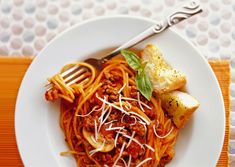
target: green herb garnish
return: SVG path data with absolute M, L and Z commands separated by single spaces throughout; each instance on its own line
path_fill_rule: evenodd
M 141 60 L 140 59 L 134 52 L 126 50 L 122 50 L 121 53 L 124 57 L 128 64 L 133 70 L 137 71 L 137 74 L 135 79 L 136 81 L 137 87 L 138 89 L 141 93 L 146 99 L 150 100 L 151 96 L 152 96 L 153 88 L 152 84 L 149 78 L 146 74 L 144 70 L 145 67 L 147 63 L 141 64 Z

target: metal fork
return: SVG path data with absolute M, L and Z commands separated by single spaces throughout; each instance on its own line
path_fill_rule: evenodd
M 91 58 L 86 59 L 85 62 L 89 63 L 95 67 L 99 70 L 102 68 L 102 64 L 103 64 L 108 60 L 119 54 L 121 50 L 130 48 L 131 47 L 139 43 L 152 36 L 160 33 L 170 27 L 184 20 L 201 12 L 202 12 L 202 8 L 201 7 L 197 1 L 191 1 L 178 9 L 170 15 L 163 20 L 159 22 L 152 26 L 133 38 L 102 58 L 101 59 Z M 89 79 L 88 75 L 89 71 L 84 67 L 74 66 L 63 72 L 61 75 L 65 82 L 68 86 L 71 85 L 75 83 L 79 83 L 83 84 L 90 80 Z

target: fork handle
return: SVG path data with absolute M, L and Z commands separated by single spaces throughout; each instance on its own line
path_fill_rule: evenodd
M 154 35 L 160 33 L 173 25 L 174 25 L 201 12 L 202 12 L 202 8 L 200 5 L 197 1 L 191 1 L 178 9 L 170 15 L 163 20 L 157 23 L 144 31 L 135 37 L 131 39 L 130 40 L 119 47 L 103 58 L 101 59 L 104 61 L 108 60 L 120 53 L 121 50 L 130 48 L 131 47 Z

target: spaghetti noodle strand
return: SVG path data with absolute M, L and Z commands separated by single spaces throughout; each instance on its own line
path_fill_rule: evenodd
M 159 99 L 153 96 L 150 101 L 140 100 L 144 98 L 137 89 L 135 81 L 135 73 L 121 57 L 105 62 L 103 69 L 98 73 L 94 67 L 86 63 L 80 62 L 69 64 L 63 67 L 60 73 L 49 79 L 54 86 L 53 89 L 57 91 L 57 95 L 62 98 L 61 103 L 60 126 L 65 135 L 65 140 L 68 144 L 70 150 L 61 153 L 61 155 L 73 155 L 76 160 L 78 166 L 120 166 L 126 166 L 130 167 L 137 166 L 160 166 L 164 165 L 174 157 L 174 147 L 179 130 L 175 127 L 170 118 L 168 118 L 161 106 Z M 70 86 L 66 85 L 61 75 L 65 70 L 74 66 L 82 66 L 87 68 L 91 73 L 89 81 L 84 84 L 76 83 Z M 52 98 L 55 94 L 49 94 Z

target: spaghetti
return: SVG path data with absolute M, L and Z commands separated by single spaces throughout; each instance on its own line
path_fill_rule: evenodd
M 84 63 L 77 63 L 72 65 L 86 66 L 90 71 L 90 81 L 83 84 L 74 84 L 71 86 L 67 86 L 61 77 L 61 73 L 70 65 L 64 67 L 61 72 L 48 80 L 54 85 L 52 89 L 46 92 L 46 97 L 49 101 L 61 97 L 60 125 L 65 135 L 65 139 L 71 151 L 61 153 L 62 155 L 73 154 L 76 160 L 78 166 L 124 166 L 128 167 L 137 166 L 163 166 L 173 158 L 174 154 L 174 147 L 179 130 L 172 122 L 170 118 L 165 113 L 161 106 L 161 101 L 156 97 L 151 97 L 150 101 L 143 97 L 137 89 L 135 78 L 136 72 L 131 69 L 125 60 L 121 58 L 117 58 L 106 62 L 103 67 L 102 71 L 98 72 L 91 65 Z

